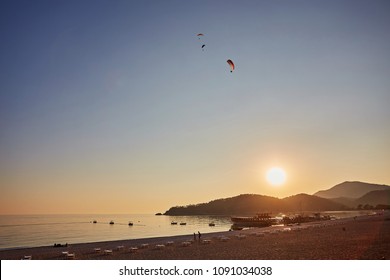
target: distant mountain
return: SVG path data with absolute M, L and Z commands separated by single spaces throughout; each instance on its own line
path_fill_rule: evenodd
M 334 201 L 319 197 L 311 195 L 305 194 L 299 194 L 285 198 L 282 200 L 287 211 L 328 211 L 345 210 L 349 208 L 344 205 Z
M 328 199 L 340 198 L 355 199 L 359 198 L 372 191 L 381 190 L 390 190 L 390 186 L 384 185 L 372 184 L 361 182 L 348 182 L 348 181 L 337 185 L 327 190 L 322 190 L 315 193 L 314 195 L 320 197 Z
M 355 205 L 355 207 L 359 205 L 366 205 L 366 204 L 374 206 L 381 205 L 390 205 L 390 190 L 380 190 L 378 191 L 372 191 L 359 198 L 354 201 Z
M 348 208 L 346 206 L 326 199 L 306 194 L 300 194 L 281 199 L 267 196 L 251 194 L 245 194 L 234 197 L 221 199 L 195 205 L 179 206 L 173 207 L 164 213 L 166 215 L 245 215 L 253 215 L 260 212 L 292 212 L 309 211 L 344 210 Z

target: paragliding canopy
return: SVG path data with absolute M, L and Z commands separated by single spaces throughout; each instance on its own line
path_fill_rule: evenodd
M 200 33 L 196 35 L 199 37 L 200 36 L 204 36 L 204 34 Z
M 201 48 L 203 49 L 206 45 L 204 43 Z
M 230 73 L 231 72 L 233 72 L 233 71 L 235 67 L 235 66 L 232 60 L 228 59 L 227 62 L 229 65 L 231 69 Z

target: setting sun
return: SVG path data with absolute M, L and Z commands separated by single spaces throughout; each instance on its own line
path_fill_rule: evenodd
M 268 182 L 272 185 L 277 186 L 284 184 L 286 180 L 286 174 L 284 170 L 282 168 L 278 167 L 273 167 L 267 171 L 266 178 Z

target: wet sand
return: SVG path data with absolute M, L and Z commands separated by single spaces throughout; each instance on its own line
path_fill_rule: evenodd
M 0 251 L 0 260 L 10 259 L 18 260 L 30 255 L 33 260 L 62 260 L 66 259 L 87 260 L 129 260 L 133 259 L 142 260 L 206 260 L 210 259 L 217 260 L 248 260 L 252 259 L 269 260 L 353 260 L 361 259 L 366 260 L 372 259 L 377 260 L 390 259 L 390 216 L 388 212 L 383 215 L 358 217 L 354 219 L 347 219 L 310 223 L 290 226 L 252 229 L 247 230 L 202 234 L 201 239 L 194 241 L 194 235 L 154 238 L 75 244 L 70 244 L 66 247 L 42 247 L 6 250 Z M 143 249 L 142 244 L 149 244 Z M 100 247 L 100 252 L 94 250 Z

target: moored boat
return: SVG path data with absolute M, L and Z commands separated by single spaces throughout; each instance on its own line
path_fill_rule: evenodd
M 110 225 L 114 225 L 114 221 L 110 221 L 109 225 L 110 223 Z
M 239 217 L 237 216 L 231 217 L 231 220 L 235 226 L 240 227 L 265 227 L 277 224 L 277 220 L 276 219 L 271 217 L 272 216 L 268 213 L 259 213 L 252 217 Z
M 297 224 L 310 222 L 321 221 L 331 220 L 331 216 L 327 215 L 322 216 L 320 213 L 315 213 L 311 215 L 302 215 L 300 214 L 292 216 L 287 216 L 283 217 L 283 223 L 286 224 Z

